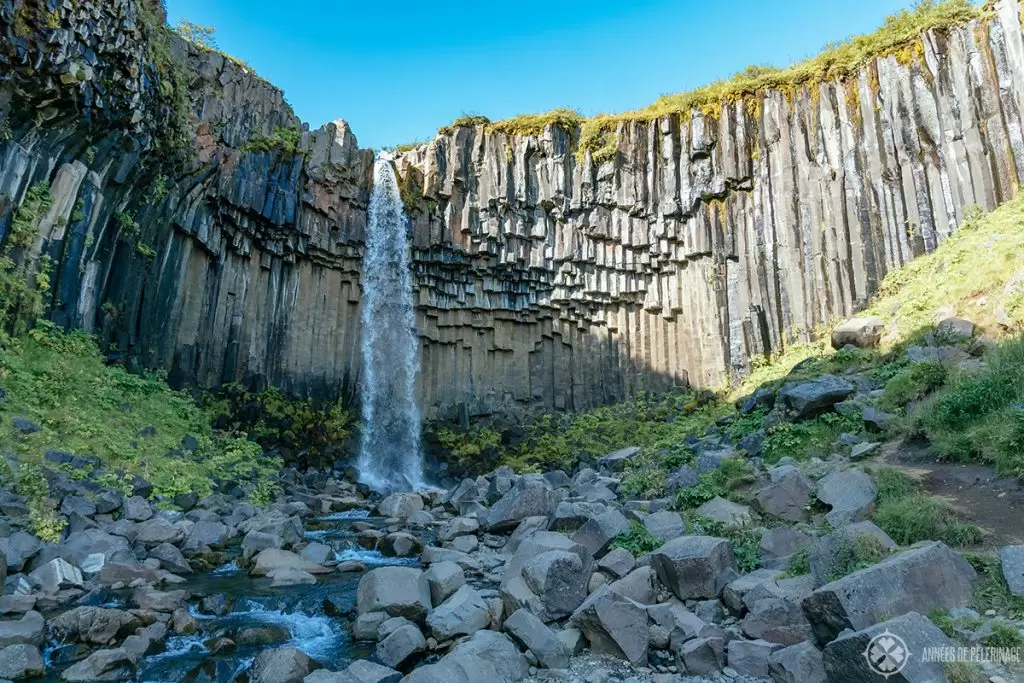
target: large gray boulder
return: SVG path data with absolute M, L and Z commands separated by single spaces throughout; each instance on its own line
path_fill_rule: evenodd
M 426 578 L 421 570 L 409 567 L 379 567 L 368 572 L 361 578 L 357 590 L 357 610 L 360 615 L 369 612 L 384 612 L 392 616 L 402 616 L 414 621 L 422 621 L 431 607 L 430 589 Z
M 641 448 L 633 446 L 617 450 L 602 457 L 598 460 L 599 464 L 614 470 L 621 471 L 627 463 L 639 454 Z
M 831 510 L 825 517 L 832 526 L 837 527 L 863 520 L 874 508 L 877 490 L 869 475 L 857 469 L 832 472 L 818 483 L 816 496 L 820 501 L 830 506 Z
M 312 574 L 323 574 L 332 573 L 330 569 L 304 559 L 293 552 L 276 548 L 266 548 L 258 553 L 254 559 L 253 565 L 248 574 L 254 576 L 267 576 L 277 571 L 285 569 L 293 569 Z
M 437 663 L 417 668 L 403 679 L 403 683 L 504 683 L 517 683 L 529 674 L 529 665 L 515 644 L 506 635 L 489 631 L 479 631 L 470 639 L 462 642 Z
M 182 574 L 192 574 L 192 568 L 177 547 L 168 543 L 164 543 L 157 546 L 150 551 L 150 556 L 159 560 L 162 568 L 173 573 Z
M 16 644 L 0 649 L 0 679 L 7 680 L 18 680 L 39 677 L 45 673 L 45 664 L 37 646 L 26 644 Z
M 794 527 L 786 525 L 767 529 L 763 532 L 758 549 L 758 556 L 762 566 L 769 569 L 786 569 L 792 556 L 809 545 L 812 539 L 807 535 Z
M 802 600 L 808 596 L 813 589 L 813 582 L 809 576 L 761 581 L 745 593 L 742 600 L 743 606 L 747 612 L 741 623 L 741 630 L 750 638 L 762 639 L 775 643 L 790 645 L 812 638 L 812 629 L 802 609 Z
M 457 563 L 449 561 L 433 563 L 424 573 L 428 585 L 433 606 L 438 606 L 465 584 L 465 578 L 464 571 Z
M 536 477 L 522 477 L 506 494 L 491 507 L 487 514 L 486 525 L 489 531 L 502 531 L 512 529 L 526 518 L 536 516 L 550 517 L 554 512 L 560 499 L 559 495 L 544 478 Z
M 377 510 L 380 515 L 387 518 L 396 518 L 404 520 L 416 513 L 424 509 L 424 503 L 422 497 L 416 493 L 393 493 L 381 501 L 377 506 Z
M 777 683 L 827 683 L 822 653 L 812 642 L 804 641 L 773 652 L 769 657 L 768 663 L 770 676 Z
M 500 591 L 506 612 L 511 613 L 521 608 L 527 608 L 546 623 L 569 615 L 582 603 L 587 594 L 587 586 L 593 567 L 593 559 L 585 548 L 562 534 L 544 531 L 535 531 L 528 537 L 521 540 L 516 551 L 507 564 L 500 586 Z
M 651 534 L 663 541 L 670 541 L 683 536 L 686 532 L 686 527 L 681 515 L 678 512 L 666 510 L 653 513 L 646 516 L 643 520 L 643 524 Z
M 82 573 L 79 569 L 62 558 L 56 558 L 44 564 L 30 573 L 30 578 L 37 582 L 43 592 L 54 594 L 63 589 L 76 588 L 82 588 L 84 584 Z
M 845 633 L 824 647 L 823 660 L 826 679 L 854 683 L 875 683 L 882 680 L 892 683 L 923 683 L 929 681 L 947 681 L 943 662 L 921 656 L 928 648 L 948 648 L 946 652 L 952 652 L 955 645 L 944 633 L 927 618 L 915 612 L 909 612 L 895 618 L 852 632 Z
M 264 650 L 258 654 L 251 667 L 249 679 L 251 683 L 301 683 L 310 672 L 321 667 L 300 650 L 290 647 L 284 647 L 268 650 Z
M 782 649 L 782 645 L 760 639 L 754 640 L 744 640 L 739 639 L 728 642 L 726 650 L 727 654 L 727 661 L 730 667 L 742 675 L 758 678 L 767 678 L 769 674 L 769 657 L 776 651 Z
M 571 623 L 582 631 L 589 642 L 594 653 L 614 656 L 628 661 L 635 666 L 646 666 L 649 646 L 647 611 L 645 607 L 613 591 L 607 586 L 603 586 L 587 598 L 572 616 Z
M 115 681 L 132 680 L 134 677 L 135 659 L 124 647 L 100 650 L 93 653 L 83 660 L 72 665 L 61 674 L 61 679 L 70 683 L 93 683 L 97 681 Z M 270 683 L 265 680 L 259 683 Z M 280 683 L 289 683 L 284 680 Z
M 1024 596 L 1024 545 L 1004 546 L 1000 552 L 1001 565 L 1003 574 L 1010 592 L 1017 596 Z
M 470 635 L 487 627 L 492 619 L 488 603 L 478 591 L 469 585 L 464 585 L 443 603 L 430 612 L 426 619 L 426 623 L 434 637 L 439 641 L 444 641 L 460 635 Z
M 64 612 L 49 621 L 50 633 L 62 642 L 80 642 L 94 645 L 105 646 L 130 635 L 143 624 L 137 616 L 128 611 L 90 606 L 80 606 Z
M 426 639 L 415 625 L 406 623 L 391 632 L 379 642 L 375 651 L 375 658 L 386 667 L 397 668 L 414 655 L 426 649 Z
M 727 582 L 731 579 L 730 570 L 734 570 L 734 556 L 729 542 L 725 539 L 706 536 L 684 536 L 667 543 L 651 555 L 651 565 L 655 570 L 660 581 L 666 586 L 681 600 L 713 598 L 718 597 Z
M 831 344 L 834 349 L 841 349 L 848 345 L 863 349 L 873 348 L 878 344 L 885 326 L 884 321 L 877 317 L 856 317 L 846 321 L 834 328 L 831 337 Z
M 45 620 L 39 612 L 30 611 L 17 620 L 6 620 L 0 621 L 0 649 L 12 645 L 27 644 L 39 647 L 43 645 L 45 633 Z
M 770 483 L 758 490 L 754 499 L 757 506 L 763 513 L 787 521 L 796 522 L 804 520 L 807 515 L 806 507 L 811 494 L 811 486 L 806 476 L 794 466 L 781 466 L 769 470 Z
M 787 383 L 779 393 L 778 398 L 782 405 L 794 413 L 798 419 L 809 418 L 832 409 L 836 403 L 842 401 L 855 392 L 854 385 L 842 378 L 832 375 L 823 375 L 812 380 L 800 382 Z
M 542 667 L 550 669 L 564 669 L 568 667 L 570 653 L 553 631 L 528 610 L 520 609 L 507 618 L 504 623 L 504 629 L 515 641 L 533 653 Z
M 317 670 L 307 676 L 302 683 L 399 683 L 403 676 L 400 672 L 367 660 L 362 659 L 353 661 L 345 670 L 338 672 L 329 672 L 323 669 Z
M 698 517 L 710 520 L 731 528 L 741 528 L 751 523 L 753 518 L 749 507 L 726 499 L 717 495 L 716 497 L 698 506 L 696 513 Z
M 871 536 L 879 552 L 887 554 L 897 550 L 897 545 L 885 532 L 872 522 L 866 520 L 839 528 L 814 540 L 809 547 L 808 552 L 809 564 L 816 588 L 829 582 L 838 573 L 845 573 L 850 570 L 846 568 L 857 547 L 859 536 Z
M 829 643 L 846 629 L 859 630 L 867 628 L 885 618 L 897 617 L 912 612 L 925 613 L 965 606 L 971 603 L 976 572 L 967 561 L 941 542 L 929 542 L 885 559 L 879 563 L 821 587 L 803 600 L 802 607 L 819 643 Z
M 101 554 L 105 562 L 135 562 L 135 557 L 128 539 L 121 536 L 111 534 L 100 529 L 88 529 L 71 533 L 61 544 L 61 556 L 80 568 L 91 555 Z
M 615 537 L 630 532 L 630 525 L 627 519 L 617 509 L 609 507 L 604 511 L 583 523 L 572 537 L 573 541 L 583 546 L 593 556 L 597 558 L 601 557 L 607 552 L 609 544 Z

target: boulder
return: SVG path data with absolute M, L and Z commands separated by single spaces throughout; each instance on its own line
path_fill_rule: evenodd
M 681 490 L 690 488 L 701 483 L 700 477 L 693 468 L 687 465 L 683 465 L 672 472 L 667 477 L 665 490 L 667 495 L 673 495 Z
M 1000 551 L 1000 555 L 1002 572 L 1010 592 L 1017 596 L 1024 596 L 1024 545 L 1017 545 L 1015 546 L 1005 546 Z
M 60 513 L 65 516 L 70 516 L 76 514 L 86 517 L 91 517 L 97 514 L 97 505 L 92 501 L 82 497 L 71 495 L 63 497 L 60 508 Z
M 604 512 L 587 520 L 576 532 L 571 538 L 574 542 L 579 544 L 595 557 L 602 557 L 607 550 L 608 546 L 615 537 L 630 531 L 630 525 L 627 519 L 615 508 L 607 508 Z
M 939 322 L 936 326 L 936 331 L 942 340 L 947 342 L 958 343 L 968 340 L 974 335 L 975 327 L 974 323 L 965 319 L 953 317 L 949 317 Z
M 136 530 L 136 542 L 152 545 L 164 543 L 180 544 L 186 536 L 186 530 L 178 523 L 172 522 L 164 517 L 156 517 L 138 524 Z
M 135 557 L 128 539 L 119 535 L 115 535 L 99 529 L 87 529 L 71 533 L 61 544 L 61 555 L 72 563 L 81 568 L 88 557 L 97 554 L 102 554 L 104 562 L 126 562 L 131 563 L 135 561 Z
M 626 576 L 609 584 L 611 590 L 642 605 L 648 605 L 655 602 L 657 580 L 654 570 L 649 566 L 643 566 L 637 568 Z
M 61 674 L 61 679 L 70 683 L 92 683 L 96 681 L 115 681 L 130 680 L 134 679 L 135 660 L 130 652 L 122 647 L 112 649 L 100 650 L 90 655 L 84 660 L 72 665 Z
M 912 612 L 922 613 L 965 606 L 971 603 L 976 572 L 968 562 L 941 542 L 928 542 L 887 558 L 879 563 L 821 587 L 803 600 L 802 607 L 819 643 L 830 643 L 845 629 L 860 631 L 885 618 L 897 617 Z
M 852 632 L 844 633 L 825 646 L 823 653 L 824 672 L 827 680 L 841 680 L 845 683 L 873 683 L 883 679 L 890 683 L 916 683 L 930 681 L 947 681 L 946 672 L 940 659 L 921 656 L 929 648 L 948 648 L 946 652 L 954 652 L 955 644 L 927 618 L 915 612 L 909 612 L 892 619 Z
M 256 657 L 251 667 L 249 677 L 250 683 L 302 683 L 306 676 L 319 666 L 300 650 L 290 647 L 279 648 L 261 651 Z
M 489 604 L 477 590 L 465 584 L 443 603 L 430 612 L 425 621 L 432 635 L 439 641 L 444 641 L 460 635 L 471 635 L 477 631 L 485 629 L 490 624 L 491 616 Z
M 122 507 L 122 517 L 130 521 L 141 522 L 147 521 L 152 518 L 154 513 L 152 507 L 147 500 L 139 496 L 132 496 L 124 501 Z
M 0 648 L 5 648 L 12 645 L 26 644 L 38 647 L 43 645 L 45 633 L 45 620 L 39 612 L 30 611 L 17 620 L 6 620 L 0 621 Z
M 729 642 L 727 646 L 727 659 L 729 666 L 742 675 L 758 678 L 769 678 L 769 659 L 771 654 L 781 649 L 782 645 L 759 639 L 757 640 L 734 640 Z
M 84 584 L 82 573 L 77 567 L 60 558 L 56 558 L 44 564 L 29 574 L 30 578 L 38 584 L 43 592 L 54 594 L 61 590 L 71 588 L 82 588 Z
M 506 610 L 509 614 L 525 606 L 543 621 L 547 622 L 567 616 L 577 608 L 587 595 L 587 583 L 592 572 L 593 560 L 587 550 L 564 535 L 554 532 L 538 531 L 522 541 L 507 565 L 500 586 L 501 596 Z
M 528 610 L 520 609 L 507 618 L 504 623 L 504 629 L 511 637 L 523 647 L 532 652 L 542 667 L 550 669 L 564 669 L 568 667 L 570 653 L 552 630 Z
M 699 517 L 711 520 L 730 528 L 741 528 L 751 523 L 752 519 L 750 507 L 733 502 L 718 496 L 698 506 L 696 513 Z
M 138 617 L 128 611 L 90 606 L 72 608 L 49 621 L 50 632 L 57 640 L 65 642 L 79 642 L 94 645 L 105 646 L 130 635 L 143 624 Z
M 465 584 L 465 576 L 461 567 L 453 562 L 438 562 L 430 566 L 424 573 L 429 588 L 432 605 L 436 607 L 441 604 Z
M 398 671 L 364 659 L 354 661 L 344 670 L 340 672 L 328 672 L 322 669 L 313 672 L 304 679 L 304 683 L 399 683 L 403 675 Z
M 26 644 L 16 644 L 0 649 L 0 679 L 13 681 L 30 678 L 41 677 L 45 671 L 45 664 L 37 646 Z
M 771 569 L 787 569 L 791 557 L 796 553 L 808 547 L 812 539 L 792 526 L 781 526 L 764 530 L 758 549 L 758 556 L 762 566 Z
M 809 565 L 816 586 L 820 586 L 830 581 L 836 573 L 842 570 L 849 571 L 844 565 L 848 564 L 856 546 L 858 537 L 864 535 L 874 538 L 880 551 L 890 553 L 897 549 L 897 544 L 882 530 L 872 522 L 866 520 L 845 526 L 819 537 L 812 542 L 808 550 Z
M 719 636 L 696 638 L 679 643 L 674 649 L 678 660 L 682 662 L 688 675 L 712 675 L 722 671 L 725 659 L 724 654 L 725 643 L 723 638 Z
M 163 543 L 150 550 L 150 556 L 160 561 L 161 567 L 171 572 L 181 574 L 192 574 L 191 567 L 180 551 L 173 545 L 169 543 Z
M 827 521 L 835 527 L 863 520 L 873 510 L 877 491 L 870 477 L 862 471 L 854 469 L 833 472 L 818 482 L 817 497 L 821 502 L 830 506 L 831 510 L 826 516 Z
M 648 654 L 648 619 L 646 609 L 641 605 L 612 591 L 609 587 L 603 586 L 587 598 L 572 615 L 571 623 L 582 631 L 589 642 L 594 653 L 614 656 L 628 661 L 635 666 L 646 666 Z
M 414 621 L 421 621 L 427 614 L 431 607 L 431 596 L 427 579 L 421 570 L 409 567 L 378 567 L 366 573 L 360 580 L 357 591 L 357 610 L 359 614 L 370 612 L 384 612 L 392 616 L 403 616 Z
M 584 573 L 584 565 L 578 553 L 564 550 L 550 550 L 530 558 L 523 566 L 523 576 L 527 585 L 540 599 L 544 606 L 544 612 L 549 616 L 556 614 L 569 614 L 584 598 L 580 578 Z
M 478 520 L 473 518 L 459 517 L 455 517 L 447 522 L 438 535 L 438 540 L 443 543 L 463 535 L 476 534 L 480 527 Z
M 414 624 L 405 624 L 395 629 L 379 642 L 375 651 L 375 658 L 386 667 L 397 668 L 413 655 L 426 649 L 426 639 Z
M 377 507 L 378 514 L 386 518 L 393 518 L 405 520 L 415 513 L 424 510 L 424 504 L 423 499 L 418 493 L 393 493 L 382 500 Z
M 744 599 L 747 593 L 763 583 L 773 581 L 781 575 L 782 571 L 766 568 L 760 568 L 731 580 L 723 589 L 721 598 L 723 603 L 733 612 L 739 614 L 744 610 Z
M 806 507 L 810 498 L 812 487 L 806 476 L 794 466 L 781 466 L 769 470 L 770 483 L 758 490 L 754 498 L 757 507 L 765 514 L 787 521 L 796 522 L 804 520 L 807 515 Z
M 239 646 L 263 646 L 286 642 L 292 637 L 288 630 L 282 627 L 274 626 L 261 626 L 241 629 L 235 634 L 234 639 Z
M 308 572 L 292 567 L 282 567 L 271 571 L 267 577 L 272 579 L 272 587 L 300 585 L 313 585 L 317 583 L 316 577 Z
M 683 536 L 686 532 L 686 527 L 681 515 L 678 512 L 665 510 L 653 513 L 646 516 L 643 520 L 643 524 L 651 534 L 660 539 L 667 542 Z
M 791 645 L 812 638 L 812 629 L 802 607 L 802 601 L 813 591 L 813 583 L 810 576 L 762 581 L 743 596 L 743 604 L 747 612 L 740 625 L 744 634 L 751 638 L 760 639 L 784 645 Z
M 293 552 L 276 548 L 266 548 L 258 553 L 254 559 L 253 565 L 248 574 L 254 576 L 267 576 L 272 572 L 287 568 L 299 570 L 311 574 L 323 574 L 332 573 L 330 569 L 303 559 Z
M 698 455 L 695 465 L 696 472 L 700 475 L 708 473 L 718 469 L 723 462 L 737 458 L 739 455 L 733 447 L 729 446 L 723 446 L 719 448 L 701 450 Z
M 621 578 L 625 576 L 635 568 L 636 561 L 632 554 L 627 550 L 623 548 L 616 548 L 607 553 L 598 563 L 598 567 L 603 571 L 615 578 Z
M 669 542 L 651 554 L 651 565 L 655 570 L 660 581 L 671 590 L 680 600 L 712 598 L 718 597 L 730 577 L 729 571 L 734 569 L 734 559 L 730 544 L 726 539 L 704 536 L 684 536 Z
M 837 350 L 849 345 L 862 349 L 874 348 L 879 343 L 885 325 L 883 319 L 876 317 L 856 317 L 846 321 L 834 328 L 831 337 L 832 347 Z
M 511 529 L 527 518 L 536 516 L 551 517 L 561 497 L 543 478 L 522 477 L 511 489 L 487 511 L 486 526 L 489 531 L 499 531 Z
M 769 657 L 769 674 L 776 683 L 828 683 L 824 667 L 823 656 L 820 650 L 811 643 L 806 641 L 774 651 Z
M 200 631 L 201 627 L 197 619 L 185 608 L 178 608 L 172 613 L 171 624 L 175 634 L 185 636 L 192 635 Z
M 403 683 L 479 683 L 483 681 L 490 683 L 516 683 L 528 675 L 529 665 L 515 644 L 506 635 L 489 631 L 479 631 L 471 639 L 463 641 L 437 663 L 418 668 L 403 679 Z
M 184 607 L 190 594 L 183 590 L 161 592 L 149 587 L 143 587 L 134 591 L 132 595 L 132 602 L 141 609 L 157 612 L 172 613 L 177 609 Z
M 422 543 L 418 538 L 411 534 L 406 532 L 395 532 L 388 535 L 379 542 L 379 548 L 384 555 L 392 557 L 410 557 L 420 553 L 423 547 Z
M 842 378 L 832 375 L 823 375 L 808 381 L 787 383 L 779 393 L 779 400 L 784 407 L 793 412 L 798 419 L 810 418 L 832 409 L 835 404 L 844 400 L 856 391 L 854 385 Z
M 230 530 L 227 525 L 218 521 L 202 520 L 196 522 L 187 536 L 183 545 L 184 550 L 188 552 L 199 552 L 206 548 L 214 549 L 223 547 L 227 542 L 230 536 Z

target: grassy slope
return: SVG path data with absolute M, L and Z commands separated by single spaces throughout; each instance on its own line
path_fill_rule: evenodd
M 202 495 L 210 492 L 214 479 L 262 478 L 278 470 L 280 463 L 275 459 L 262 457 L 260 446 L 244 439 L 213 433 L 210 414 L 196 404 L 188 394 L 172 391 L 160 377 L 133 375 L 118 367 L 105 366 L 92 338 L 80 333 L 66 335 L 37 329 L 9 343 L 0 360 L 0 384 L 6 396 L 0 402 L 0 451 L 13 452 L 21 463 L 43 464 L 48 450 L 98 458 L 104 468 L 137 474 L 151 481 L 157 494 L 169 496 L 194 491 Z M 40 428 L 38 432 L 24 434 L 13 427 L 14 418 L 25 418 Z M 194 453 L 183 451 L 182 441 L 187 435 L 195 438 L 198 445 Z M 70 470 L 71 476 L 85 476 L 88 472 Z

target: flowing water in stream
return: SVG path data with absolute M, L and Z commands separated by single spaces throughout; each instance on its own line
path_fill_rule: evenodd
M 378 159 L 375 164 L 374 183 L 371 198 L 364 264 L 361 312 L 362 385 L 361 389 L 362 421 L 359 467 L 361 481 L 379 491 L 407 490 L 423 487 L 423 470 L 420 444 L 421 418 L 415 399 L 415 388 L 419 365 L 418 339 L 416 334 L 406 217 L 394 171 L 388 159 Z
M 140 663 L 136 680 L 142 683 L 168 683 L 180 681 L 206 681 L 224 683 L 236 680 L 237 675 L 249 667 L 257 654 L 268 646 L 240 646 L 230 652 L 211 654 L 205 643 L 212 638 L 232 635 L 243 629 L 257 627 L 277 627 L 287 638 L 268 647 L 293 646 L 331 670 L 343 669 L 351 660 L 370 656 L 373 644 L 353 642 L 344 613 L 354 612 L 356 591 L 362 572 L 319 575 L 317 584 L 273 588 L 269 578 L 251 578 L 232 561 L 213 572 L 189 577 L 186 583 L 165 589 L 184 589 L 197 596 L 224 594 L 232 601 L 228 613 L 222 616 L 203 615 L 197 608 L 198 599 L 190 600 L 189 611 L 199 621 L 201 632 L 188 636 L 170 635 L 165 642 L 165 650 L 147 657 Z M 355 543 L 354 523 L 361 522 L 383 527 L 384 519 L 368 518 L 365 512 L 353 511 L 319 518 L 307 523 L 306 539 L 331 546 L 338 561 L 359 560 L 369 569 L 384 565 L 418 565 L 418 558 L 386 558 L 378 551 L 364 550 Z M 49 666 L 46 681 L 59 681 L 59 672 L 72 662 L 61 663 L 63 651 L 61 644 L 50 642 L 44 652 Z M 112 595 L 104 607 L 129 608 L 131 590 Z

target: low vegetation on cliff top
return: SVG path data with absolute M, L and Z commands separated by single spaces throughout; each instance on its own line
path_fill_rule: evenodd
M 903 63 L 917 58 L 924 52 L 920 37 L 924 31 L 945 29 L 984 16 L 991 11 L 991 2 L 979 7 L 968 0 L 922 0 L 913 7 L 887 17 L 883 25 L 874 32 L 827 45 L 819 55 L 784 68 L 764 65 L 751 66 L 729 78 L 690 91 L 662 96 L 645 108 L 613 115 L 603 114 L 587 118 L 570 109 L 557 109 L 547 113 L 523 115 L 495 122 L 481 116 L 462 117 L 438 131 L 444 135 L 461 126 L 483 125 L 489 131 L 518 135 L 540 134 L 547 125 L 556 125 L 574 133 L 579 129 L 579 151 L 592 150 L 596 161 L 607 161 L 615 151 L 614 132 L 619 122 L 650 121 L 669 115 L 688 115 L 695 110 L 717 117 L 723 105 L 748 100 L 753 104 L 756 97 L 767 91 L 776 90 L 791 96 L 797 88 L 852 78 L 859 69 L 877 57 L 894 56 Z

